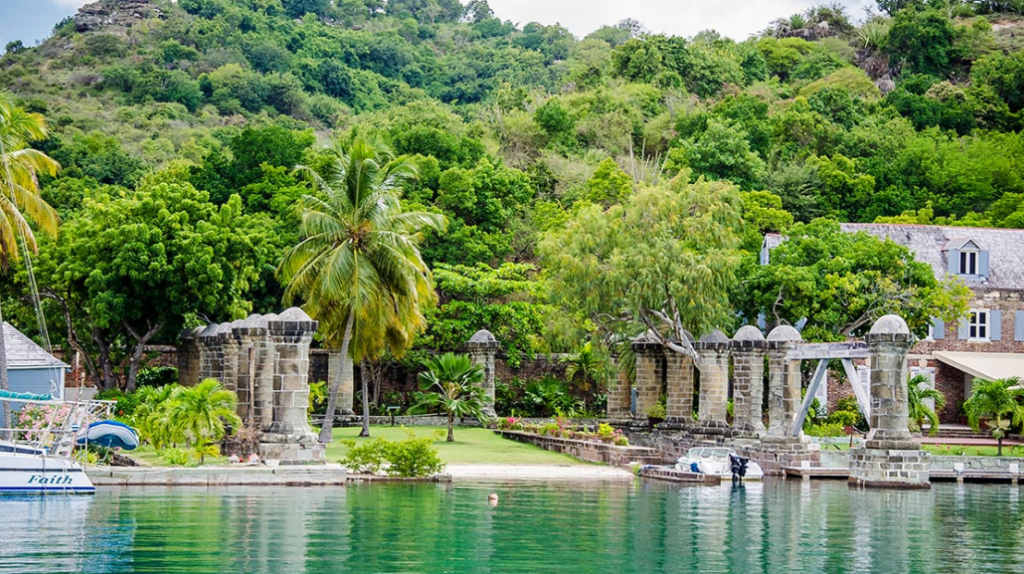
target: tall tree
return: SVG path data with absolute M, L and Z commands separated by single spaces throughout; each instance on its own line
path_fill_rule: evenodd
M 819 219 L 807 224 L 796 224 L 786 233 L 787 239 L 772 251 L 769 264 L 755 267 L 740 288 L 740 307 L 749 318 L 764 313 L 770 323 L 794 323 L 807 318 L 803 334 L 807 340 L 839 340 L 862 334 L 880 317 L 889 313 L 899 313 L 915 333 L 922 337 L 935 316 L 951 323 L 966 315 L 971 292 L 957 279 L 937 280 L 929 264 L 916 261 L 910 250 L 889 240 L 882 240 L 863 232 L 847 233 L 833 220 Z
M 689 185 L 682 176 L 666 184 L 641 189 L 624 205 L 615 205 L 607 210 L 595 205 L 584 207 L 564 228 L 547 233 L 539 248 L 549 274 L 552 299 L 567 309 L 580 310 L 596 323 L 620 332 L 636 332 L 647 329 L 672 351 L 695 354 L 683 331 L 700 333 L 712 328 L 730 326 L 734 319 L 728 294 L 735 285 L 741 259 L 738 234 L 741 224 L 741 199 L 737 188 L 729 183 L 700 181 Z
M 418 249 L 427 231 L 443 231 L 448 223 L 443 215 L 420 212 L 404 212 L 399 197 L 400 185 L 416 175 L 415 164 L 406 157 L 395 157 L 387 147 L 357 139 L 347 145 L 336 144 L 330 151 L 334 159 L 322 176 L 306 166 L 298 169 L 312 180 L 317 194 L 303 196 L 299 244 L 287 251 L 278 271 L 286 284 L 285 300 L 303 299 L 307 312 L 319 321 L 328 347 L 341 348 L 342 362 L 341 376 L 331 382 L 327 410 L 319 438 L 321 443 L 330 443 L 341 381 L 352 376 L 353 362 L 376 358 L 386 349 L 400 357 L 425 325 L 421 307 L 435 298 L 431 274 Z M 363 436 L 369 436 L 369 411 L 367 382 L 364 376 L 362 390 Z
M 29 147 L 30 142 L 45 139 L 47 132 L 44 118 L 40 114 L 29 113 L 14 104 L 11 97 L 0 91 L 0 173 L 0 269 L 6 270 L 9 262 L 18 260 L 19 239 L 26 250 L 35 252 L 37 248 L 35 237 L 26 215 L 45 233 L 56 236 L 58 224 L 57 214 L 39 195 L 37 174 L 55 175 L 60 166 L 45 154 Z M 0 312 L 0 389 L 9 391 L 6 351 L 4 344 L 2 314 Z M 3 402 L 4 424 L 11 426 L 9 403 Z
M 208 194 L 186 183 L 187 167 L 178 165 L 146 177 L 135 191 L 113 196 L 103 192 L 84 200 L 81 212 L 66 225 L 60 241 L 45 253 L 47 260 L 39 266 L 50 271 L 42 280 L 50 297 L 71 306 L 82 305 L 73 312 L 86 315 L 91 337 L 97 346 L 101 388 L 112 388 L 118 384 L 111 355 L 119 338 L 127 338 L 128 368 L 125 387 L 134 391 L 135 379 L 144 358 L 144 347 L 165 332 L 178 333 L 189 315 L 231 318 L 245 317 L 251 307 L 246 297 L 263 268 L 270 265 L 276 251 L 271 226 L 265 215 L 244 216 L 240 198 L 236 195 L 219 207 L 210 202 Z

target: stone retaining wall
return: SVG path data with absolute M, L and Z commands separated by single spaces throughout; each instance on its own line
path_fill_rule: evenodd
M 220 467 L 188 468 L 94 467 L 85 471 L 95 486 L 198 486 L 202 487 L 241 486 L 344 486 L 348 476 L 345 468 L 337 465 L 313 465 L 309 466 L 251 467 Z
M 602 463 L 614 466 L 626 466 L 632 463 L 645 464 L 666 464 L 663 455 L 656 449 L 632 446 L 617 446 L 609 444 L 544 436 L 535 434 L 515 431 L 495 431 L 505 438 L 528 444 L 534 445 L 549 451 L 566 454 L 587 462 Z
M 931 455 L 931 470 L 955 471 L 954 465 L 958 463 L 964 464 L 964 471 L 993 472 L 1011 472 L 1011 465 L 1016 464 L 1017 474 L 1024 472 L 1024 458 L 1018 457 L 959 456 L 947 456 Z

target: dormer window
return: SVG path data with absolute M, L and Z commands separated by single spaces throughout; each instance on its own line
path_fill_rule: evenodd
M 973 240 L 966 238 L 950 240 L 943 249 L 947 256 L 948 270 L 950 274 L 962 277 L 969 280 L 987 280 L 989 275 L 989 253 Z
M 978 275 L 978 264 L 979 252 L 975 250 L 962 250 L 960 253 L 960 274 L 973 276 Z

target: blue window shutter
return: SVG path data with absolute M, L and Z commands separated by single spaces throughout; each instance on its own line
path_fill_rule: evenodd
M 939 318 L 933 318 L 932 338 L 935 340 L 943 340 L 945 333 L 945 324 L 943 320 Z
M 989 313 L 989 339 L 993 341 L 1000 341 L 1002 334 L 1002 318 L 1000 310 L 991 310 Z
M 962 319 L 959 324 L 958 337 L 961 340 L 968 340 L 970 332 L 969 327 L 969 319 Z
M 807 318 L 803 318 L 798 321 L 797 322 L 794 327 L 798 331 L 802 331 L 805 325 L 807 324 L 808 320 Z
M 989 276 L 989 251 L 979 251 L 978 275 L 985 278 Z
M 1024 342 L 1024 311 L 1016 311 L 1015 315 L 1014 334 L 1014 340 L 1018 342 Z
M 949 274 L 954 275 L 961 275 L 960 264 L 960 250 L 954 249 L 949 251 L 948 258 L 948 268 Z

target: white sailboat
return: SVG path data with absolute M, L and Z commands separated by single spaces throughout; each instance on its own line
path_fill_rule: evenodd
M 0 429 L 0 433 L 8 435 L 12 439 L 0 441 L 0 494 L 89 494 L 95 492 L 95 488 L 74 455 L 78 432 L 86 421 L 110 407 L 108 403 L 97 401 L 69 403 L 54 399 L 49 395 L 31 395 L 0 390 L 0 401 L 13 403 L 61 406 L 66 404 L 71 407 L 61 421 L 56 415 L 59 409 L 54 409 L 54 414 L 42 429 Z

